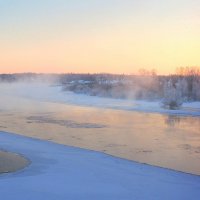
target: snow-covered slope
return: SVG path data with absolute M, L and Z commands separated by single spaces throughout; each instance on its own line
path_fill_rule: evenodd
M 3 200 L 11 200 L 15 199 L 26 200 L 67 200 L 65 199 L 75 200 L 131 200 L 135 199 L 140 200 L 179 200 L 196 200 L 200 199 L 200 177 L 151 166 L 137 163 L 109 156 L 105 154 L 87 150 L 60 145 L 49 142 L 24 137 L 8 133 L 0 132 L 1 148 L 24 155 L 31 161 L 31 165 L 23 170 L 13 173 L 0 175 L 0 198 Z

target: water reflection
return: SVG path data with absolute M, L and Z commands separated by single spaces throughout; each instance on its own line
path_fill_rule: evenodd
M 198 130 L 200 135 L 200 117 L 190 116 L 186 116 L 170 115 L 163 115 L 163 117 L 164 121 L 167 126 L 172 128 L 181 127 L 183 129 L 187 129 L 189 134 L 192 130 L 196 130 L 198 134 Z
M 13 99 L 0 98 L 0 109 L 3 108 L 0 114 L 0 129 L 8 132 L 12 132 L 32 137 L 53 141 L 62 144 L 100 151 L 116 156 L 136 161 L 192 173 L 200 174 L 200 117 L 187 117 L 171 115 L 170 116 L 158 114 L 122 111 L 118 110 L 101 109 L 53 103 L 36 101 L 29 99 Z M 18 102 L 19 106 L 13 105 L 13 101 Z
M 164 116 L 164 120 L 166 124 L 170 127 L 173 127 L 180 123 L 181 119 L 181 117 L 173 115 L 167 115 L 169 116 Z

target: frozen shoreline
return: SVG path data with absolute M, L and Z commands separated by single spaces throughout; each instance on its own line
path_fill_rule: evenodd
M 43 84 L 39 83 L 33 83 L 29 84 L 21 83 L 15 83 L 11 84 L 1 84 L 0 87 L 1 92 L 3 95 L 19 97 L 41 101 L 60 103 L 71 105 L 102 108 L 111 109 L 130 111 L 134 111 L 152 113 L 157 113 L 170 115 L 195 116 L 200 117 L 200 102 L 192 102 L 184 103 L 180 109 L 176 110 L 172 110 L 164 109 L 159 101 L 150 101 L 136 100 L 120 99 L 116 99 L 94 96 L 90 96 L 83 94 L 77 94 L 72 92 L 66 91 L 62 91 L 61 86 L 51 86 L 46 83 Z
M 157 167 L 137 163 L 114 157 L 101 153 L 83 149 L 60 145 L 54 143 L 3 132 L 0 132 L 1 147 L 10 151 L 22 154 L 29 158 L 32 162 L 30 166 L 18 172 L 0 175 L 0 181 L 1 195 L 5 200 L 16 199 L 47 199 L 52 200 L 57 199 L 61 200 L 66 198 L 73 199 L 110 199 L 108 200 L 117 199 L 127 200 L 134 199 L 172 199 L 189 199 L 193 200 L 200 198 L 200 176 L 191 175 Z M 12 192 L 9 191 L 12 187 Z

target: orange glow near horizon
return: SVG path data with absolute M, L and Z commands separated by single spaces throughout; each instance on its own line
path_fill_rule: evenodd
M 200 27 L 199 25 L 200 17 L 196 9 L 197 5 L 189 5 L 190 0 L 185 0 L 186 4 L 176 8 L 174 2 L 164 5 L 158 3 L 154 5 L 144 4 L 137 3 L 138 11 L 130 8 L 134 1 L 125 4 L 117 0 L 115 9 L 108 2 L 112 2 L 112 0 L 108 1 L 103 1 L 102 5 L 93 5 L 87 4 L 88 8 L 87 12 L 79 5 L 73 4 L 75 14 L 64 14 L 68 7 L 63 9 L 64 3 L 55 9 L 54 13 L 47 13 L 47 16 L 42 13 L 46 5 L 49 9 L 53 7 L 52 3 L 45 5 L 39 1 L 31 1 L 34 7 L 34 3 L 41 6 L 40 11 L 38 7 L 34 9 L 41 12 L 35 20 L 33 13 L 29 13 L 24 10 L 31 6 L 27 3 L 23 5 L 12 7 L 17 14 L 13 18 L 8 15 L 10 7 L 5 4 L 4 15 L 5 21 L 1 18 L 2 31 L 0 34 L 0 73 L 20 73 L 25 72 L 48 73 L 104 73 L 129 74 L 136 73 L 142 68 L 148 70 L 155 69 L 158 74 L 167 74 L 174 73 L 177 68 L 183 66 L 200 66 L 200 58 L 199 54 L 200 44 Z M 152 7 L 154 11 L 150 11 L 148 6 Z M 179 0 L 175 0 L 178 4 L 182 2 Z M 176 14 L 173 10 L 178 9 Z M 103 9 L 104 15 L 101 14 Z M 69 21 L 67 17 L 71 17 Z M 0 0 L 0 3 L 4 2 Z

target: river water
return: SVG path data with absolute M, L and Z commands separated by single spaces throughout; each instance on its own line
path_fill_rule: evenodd
M 56 102 L 41 101 L 29 98 L 5 95 L 1 94 L 0 103 L 0 130 L 19 134 L 31 137 L 43 139 L 62 144 L 99 151 L 115 156 L 139 162 L 181 171 L 200 175 L 200 117 L 181 116 L 153 113 L 117 110 L 103 108 L 87 107 Z

